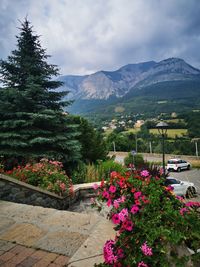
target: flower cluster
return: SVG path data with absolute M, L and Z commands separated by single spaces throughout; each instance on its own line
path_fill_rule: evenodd
M 99 203 L 104 202 L 110 209 L 109 216 L 113 224 L 116 231 L 116 235 L 115 240 L 110 240 L 105 243 L 104 248 L 104 264 L 98 266 L 126 267 L 131 266 L 139 267 L 162 266 L 172 266 L 173 259 L 167 256 L 167 250 L 170 250 L 170 243 L 172 243 L 172 251 L 174 246 L 185 243 L 189 240 L 193 248 L 197 245 L 200 240 L 198 235 L 192 235 L 194 240 L 191 241 L 191 231 L 199 232 L 200 222 L 198 215 L 193 208 L 200 208 L 200 203 L 196 202 L 192 202 L 184 203 L 182 198 L 177 198 L 172 192 L 172 188 L 164 186 L 164 181 L 159 170 L 157 174 L 151 175 L 150 170 L 135 171 L 133 172 L 127 172 L 124 176 L 116 172 L 112 172 L 110 176 L 110 180 L 106 182 L 102 181 L 100 185 L 94 185 L 98 198 L 93 200 L 93 204 L 100 208 Z M 188 261 L 187 257 L 180 257 L 180 262 Z M 184 229 L 192 229 L 187 231 Z M 188 216 L 183 216 L 187 213 Z
M 45 158 L 46 159 L 41 159 L 40 162 L 36 163 L 28 163 L 24 166 L 19 166 L 15 168 L 12 170 L 6 172 L 5 174 L 9 175 L 23 182 L 25 182 L 35 186 L 41 187 L 42 189 L 46 189 L 59 195 L 64 195 L 72 192 L 72 184 L 69 178 L 62 169 L 63 166 L 61 162 L 49 160 Z

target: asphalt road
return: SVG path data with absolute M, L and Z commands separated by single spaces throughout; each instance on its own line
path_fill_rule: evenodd
M 195 201 L 200 201 L 200 169 L 193 169 L 189 170 L 181 171 L 180 173 L 176 172 L 170 172 L 169 175 L 171 177 L 173 177 L 183 181 L 186 181 L 193 182 L 197 189 L 197 198 L 196 196 Z

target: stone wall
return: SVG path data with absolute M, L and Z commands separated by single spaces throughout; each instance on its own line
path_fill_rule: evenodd
M 73 203 L 82 198 L 89 197 L 95 194 L 92 188 L 92 184 L 88 184 L 78 185 L 74 186 L 74 194 L 71 196 L 61 197 L 55 194 L 50 192 L 28 184 L 24 183 L 5 175 L 0 174 L 0 199 L 13 202 L 33 205 L 64 210 L 68 209 Z

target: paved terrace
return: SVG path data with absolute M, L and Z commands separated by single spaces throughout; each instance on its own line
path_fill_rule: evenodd
M 114 237 L 113 225 L 106 219 L 95 212 L 86 214 L 66 211 L 62 211 L 53 209 L 14 203 L 4 201 L 0 201 L 0 267 L 47 267 L 45 266 L 53 267 L 65 266 L 74 267 L 90 267 L 97 263 L 103 262 L 102 249 L 105 241 Z

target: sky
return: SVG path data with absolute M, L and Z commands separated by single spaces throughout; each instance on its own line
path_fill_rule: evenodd
M 23 21 L 26 16 L 31 23 L 36 34 L 40 35 L 40 39 L 42 47 L 47 49 L 47 54 L 51 55 L 50 63 L 58 65 L 61 75 L 67 75 L 71 74 L 80 75 L 89 74 L 101 70 L 116 70 L 125 64 L 144 62 L 153 60 L 158 61 L 172 57 L 178 57 L 197 68 L 200 68 L 200 0 L 0 0 L 0 58 L 6 59 L 16 47 L 16 37 L 19 33 L 20 21 Z

